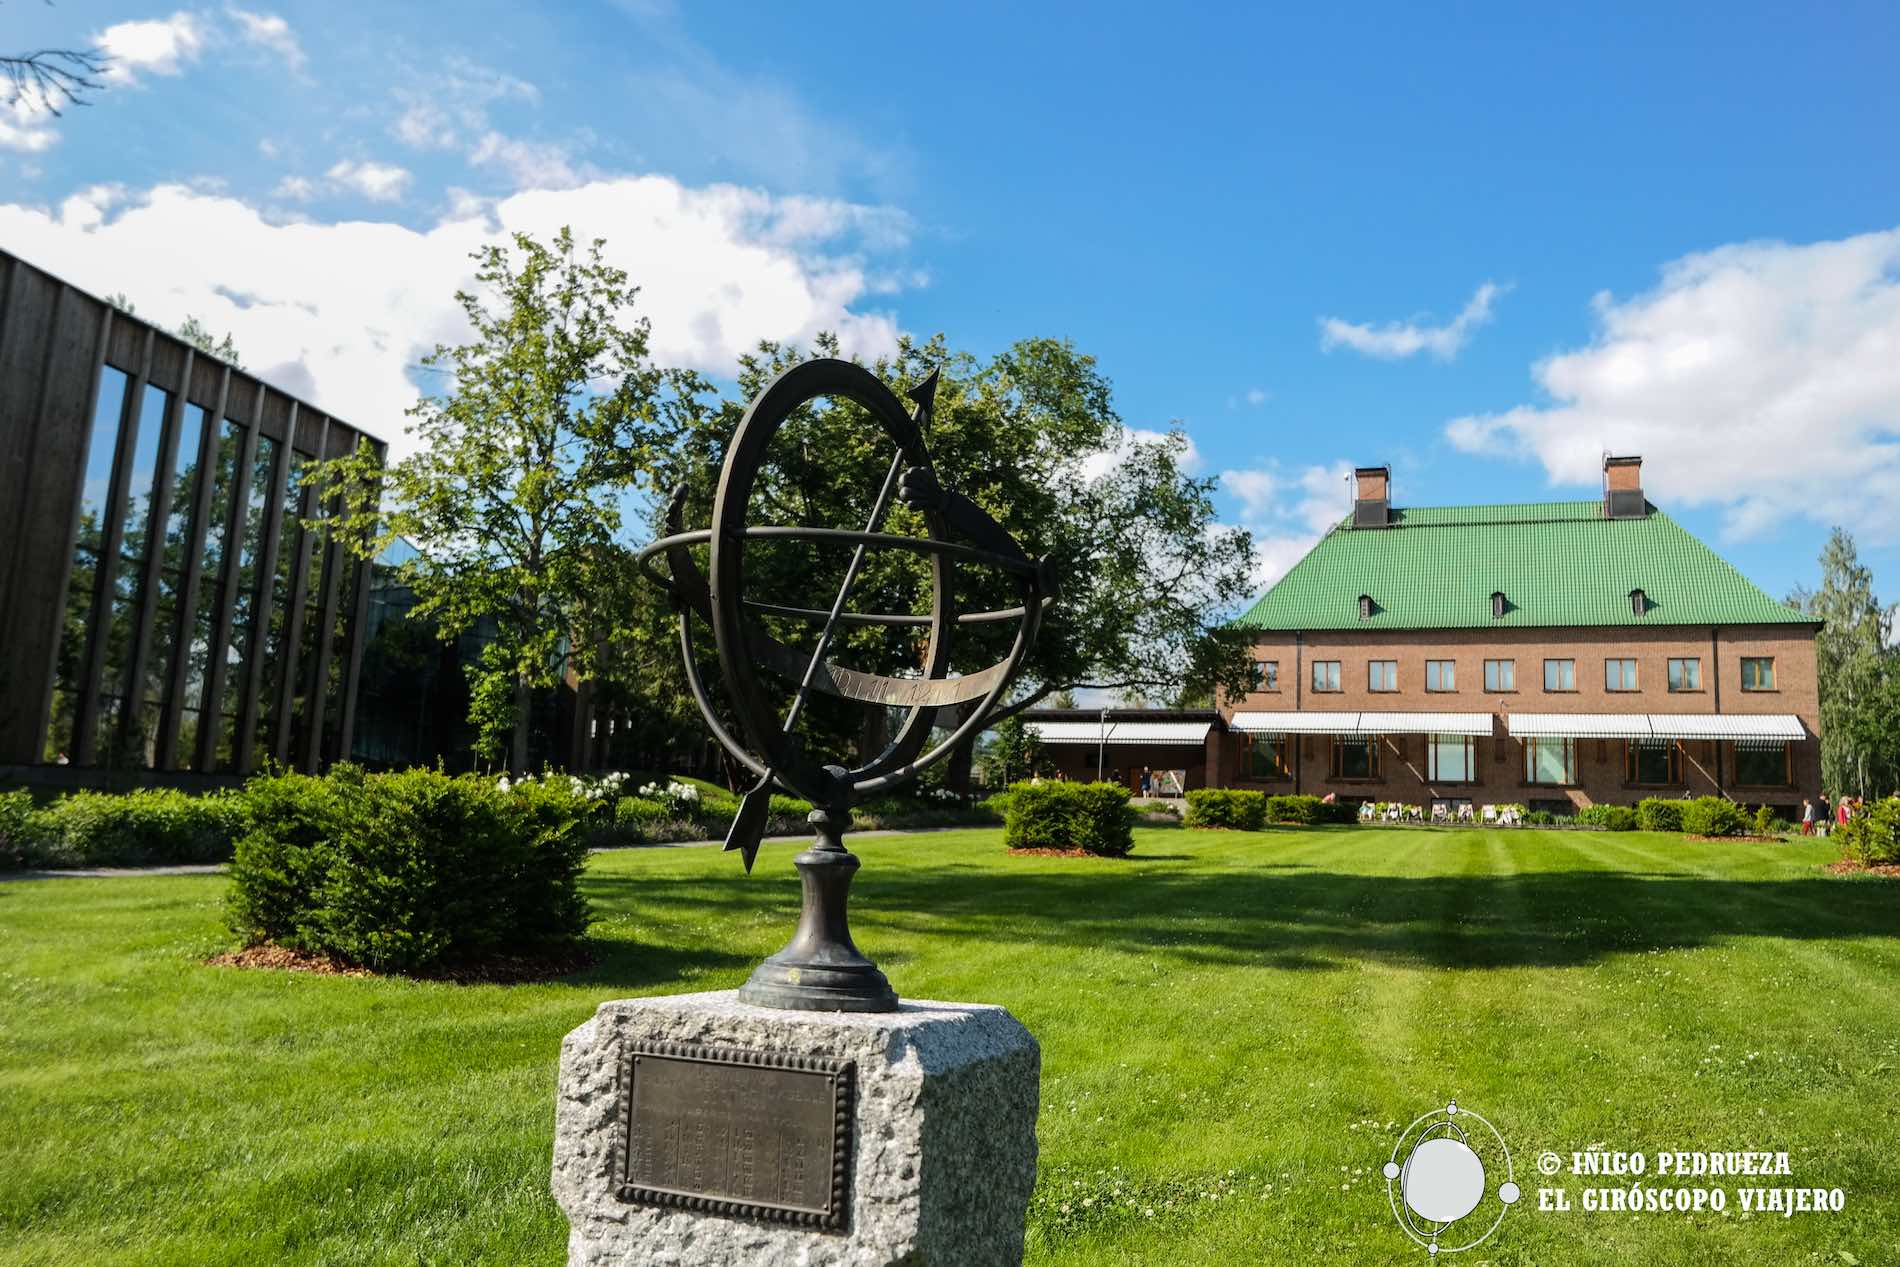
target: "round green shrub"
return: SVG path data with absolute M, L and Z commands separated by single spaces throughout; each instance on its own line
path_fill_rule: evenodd
M 343 768 L 322 780 L 285 776 L 254 780 L 245 795 L 249 828 L 231 870 L 234 889 L 227 918 L 234 931 L 251 942 L 268 939 L 383 970 L 416 971 L 500 953 L 527 953 L 571 945 L 585 933 L 588 909 L 579 889 L 589 825 L 599 817 L 602 803 L 574 790 L 567 780 L 523 781 L 506 790 L 487 778 L 420 769 L 372 776 Z
M 1010 849 L 1079 849 L 1102 856 L 1124 856 L 1132 850 L 1134 815 L 1127 786 L 1116 783 L 1047 782 L 1020 786 L 1013 793 L 1004 832 L 1004 845 Z
M 1737 836 L 1747 834 L 1750 828 L 1750 820 L 1740 806 L 1722 797 L 1708 796 L 1684 803 L 1681 814 L 1681 829 L 1685 834 L 1710 837 Z
M 1636 808 L 1638 823 L 1643 830 L 1652 831 L 1679 832 L 1683 830 L 1682 813 L 1685 802 L 1660 798 L 1645 798 L 1639 802 Z
M 1246 830 L 1259 830 L 1265 825 L 1267 814 L 1267 798 L 1263 792 L 1224 788 L 1200 788 L 1186 792 L 1187 810 L 1183 823 L 1190 828 L 1224 828 Z
M 1784 831 L 1785 825 L 1773 807 L 1763 804 L 1757 811 L 1754 817 L 1754 831 L 1757 836 L 1778 836 Z

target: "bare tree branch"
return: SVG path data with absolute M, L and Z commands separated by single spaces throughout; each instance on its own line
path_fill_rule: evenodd
M 88 105 L 85 94 L 104 90 L 106 86 L 99 78 L 111 64 L 99 49 L 43 49 L 28 54 L 13 56 L 0 56 L 0 76 L 5 82 L 5 105 L 12 107 L 25 100 L 58 117 L 62 115 L 62 107 Z

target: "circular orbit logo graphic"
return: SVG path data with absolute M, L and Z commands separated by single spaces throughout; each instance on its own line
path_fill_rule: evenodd
M 1401 1133 L 1383 1170 L 1394 1216 L 1407 1236 L 1433 1256 L 1473 1249 L 1494 1234 L 1509 1209 L 1520 1199 L 1508 1148 L 1499 1132 L 1484 1117 L 1453 1102 L 1418 1117 Z M 1496 1204 L 1496 1213 L 1485 1226 L 1488 1204 Z M 1496 1178 L 1502 1178 L 1494 1193 L 1487 1185 Z M 1454 1225 L 1469 1219 L 1468 1226 L 1453 1232 Z M 1441 1242 L 1470 1236 L 1457 1245 Z

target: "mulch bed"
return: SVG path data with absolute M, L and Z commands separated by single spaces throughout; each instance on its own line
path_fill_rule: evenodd
M 595 964 L 599 958 L 587 948 L 540 956 L 497 955 L 478 962 L 443 965 L 414 973 L 383 973 L 327 955 L 304 952 L 266 943 L 216 955 L 205 961 L 210 966 L 307 972 L 323 975 L 366 977 L 384 976 L 465 984 L 519 984 L 552 980 L 578 972 Z
M 1872 874 L 1890 878 L 1900 878 L 1900 863 L 1869 864 L 1849 859 L 1844 859 L 1827 865 L 1825 870 L 1833 874 L 1843 875 L 1850 874 Z
M 1098 855 L 1079 848 L 1062 849 L 1048 848 L 1011 848 L 1006 851 L 1014 856 L 1034 856 L 1080 858 L 1107 857 L 1110 855 Z
M 1690 835 L 1685 834 L 1685 839 L 1700 842 L 1735 843 L 1740 842 L 1771 843 L 1787 843 L 1787 838 L 1779 836 L 1746 835 L 1724 836 Z

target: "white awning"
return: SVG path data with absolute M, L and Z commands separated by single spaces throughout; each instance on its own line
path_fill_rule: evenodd
M 1360 733 L 1377 734 L 1440 734 L 1464 736 L 1490 736 L 1493 731 L 1492 715 L 1486 713 L 1391 712 L 1366 712 L 1360 714 Z
M 1025 719 L 1025 729 L 1034 734 L 1045 744 L 1082 743 L 1092 744 L 1104 741 L 1112 731 L 1113 723 L 1105 724 L 1095 721 L 1039 721 Z
M 1512 713 L 1507 718 L 1508 733 L 1515 738 L 1609 738 L 1646 739 L 1654 736 L 1647 717 L 1641 714 L 1546 714 Z
M 1276 711 L 1272 712 L 1236 712 L 1230 720 L 1229 728 L 1240 732 L 1298 734 L 1356 734 L 1359 714 L 1355 712 Z
M 1691 739 L 1799 741 L 1807 736 L 1801 719 L 1795 715 L 1677 714 L 1653 714 L 1648 717 L 1654 737 L 1672 739 Z
M 1111 723 L 1109 742 L 1127 744 L 1187 745 L 1203 746 L 1212 727 L 1212 723 L 1204 721 L 1176 721 L 1170 722 L 1127 721 Z
M 1791 715 L 1677 714 L 1511 714 L 1508 719 L 1509 734 L 1518 738 L 1718 739 L 1725 740 L 1778 741 L 1800 740 L 1807 736 L 1799 717 Z
M 1105 724 L 1099 721 L 1044 721 L 1025 719 L 1025 728 L 1046 744 L 1142 744 L 1203 746 L 1213 723 L 1206 721 L 1109 721 Z
M 1250 733 L 1319 734 L 1439 734 L 1489 736 L 1494 728 L 1489 713 L 1343 712 L 1285 711 L 1281 712 L 1236 712 L 1230 721 L 1230 729 Z

